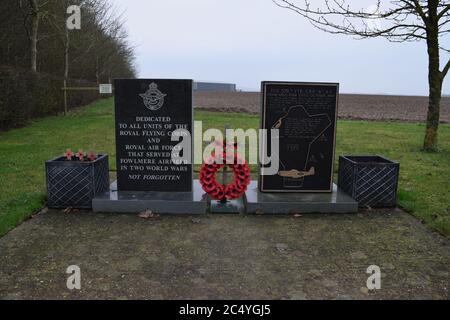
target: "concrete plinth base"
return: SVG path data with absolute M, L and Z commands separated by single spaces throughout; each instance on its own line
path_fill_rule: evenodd
M 250 214 L 274 214 L 317 213 L 354 213 L 358 212 L 358 203 L 349 196 L 343 192 L 335 185 L 333 193 L 261 193 L 258 189 L 258 185 L 256 181 L 252 181 L 246 194 L 247 205 L 246 206 L 246 212 Z
M 263 193 L 259 192 L 257 181 L 253 181 L 249 187 L 245 198 L 231 201 L 223 204 L 218 201 L 211 201 L 202 189 L 198 180 L 195 180 L 193 192 L 174 193 L 166 192 L 143 192 L 117 191 L 117 183 L 112 183 L 110 191 L 96 197 L 92 202 L 93 212 L 136 213 L 150 210 L 155 214 L 205 214 L 210 212 L 218 214 L 233 213 L 264 214 L 326 213 L 358 213 L 358 203 L 335 186 L 333 193 Z
M 135 213 L 142 212 L 146 210 L 150 210 L 154 213 L 159 214 L 206 214 L 208 211 L 208 203 L 207 198 L 198 181 L 194 181 L 194 192 L 156 192 L 122 191 L 117 191 L 117 184 L 115 181 L 111 186 L 111 191 L 98 196 L 93 200 L 92 204 L 94 212 Z

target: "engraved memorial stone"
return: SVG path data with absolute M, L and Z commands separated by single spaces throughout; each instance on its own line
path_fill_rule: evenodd
M 177 163 L 172 162 L 172 152 L 179 142 L 171 140 L 174 131 L 178 129 L 184 129 L 191 133 L 193 128 L 192 99 L 192 80 L 167 80 L 155 79 L 151 80 L 135 79 L 115 80 L 116 143 L 117 155 L 117 183 L 119 191 L 148 191 L 171 192 L 187 192 L 192 191 L 192 161 L 184 161 Z
M 269 176 L 261 175 L 260 180 L 260 192 L 333 192 L 333 168 L 339 84 L 311 83 L 262 82 L 262 127 L 269 130 L 270 136 L 270 129 L 278 129 L 280 141 L 279 159 L 280 167 L 278 174 Z M 271 154 L 271 146 L 267 145 L 268 154 Z M 271 141 L 269 136 L 267 142 Z

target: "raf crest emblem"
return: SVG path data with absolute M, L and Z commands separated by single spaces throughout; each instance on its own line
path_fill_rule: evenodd
M 145 107 L 150 110 L 155 111 L 161 108 L 164 104 L 164 100 L 167 95 L 162 93 L 158 88 L 157 84 L 153 82 L 149 86 L 149 88 L 144 94 L 140 94 L 140 96 L 143 100 Z

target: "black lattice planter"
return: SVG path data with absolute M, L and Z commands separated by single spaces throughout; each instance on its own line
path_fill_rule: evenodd
M 359 207 L 395 207 L 397 202 L 397 193 L 400 164 L 380 156 L 341 156 L 339 162 L 339 177 L 338 181 L 339 187 L 354 199 L 359 202 Z
M 88 209 L 92 208 L 92 199 L 98 194 L 105 192 L 109 189 L 109 172 L 108 155 L 99 155 L 96 161 L 66 161 L 64 157 L 60 157 L 46 162 L 46 172 L 48 199 L 48 208 L 67 208 Z

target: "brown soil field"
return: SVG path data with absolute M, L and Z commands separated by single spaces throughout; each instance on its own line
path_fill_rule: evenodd
M 412 96 L 369 95 L 341 94 L 339 105 L 339 118 L 344 119 L 377 120 L 394 121 L 421 122 L 425 120 L 427 111 L 428 101 L 428 97 Z M 233 93 L 221 92 L 195 92 L 195 106 L 200 109 L 213 111 L 236 112 L 255 114 L 260 113 L 260 93 L 256 92 L 237 92 Z M 445 123 L 450 123 L 450 97 L 443 97 L 441 105 L 441 121 Z

